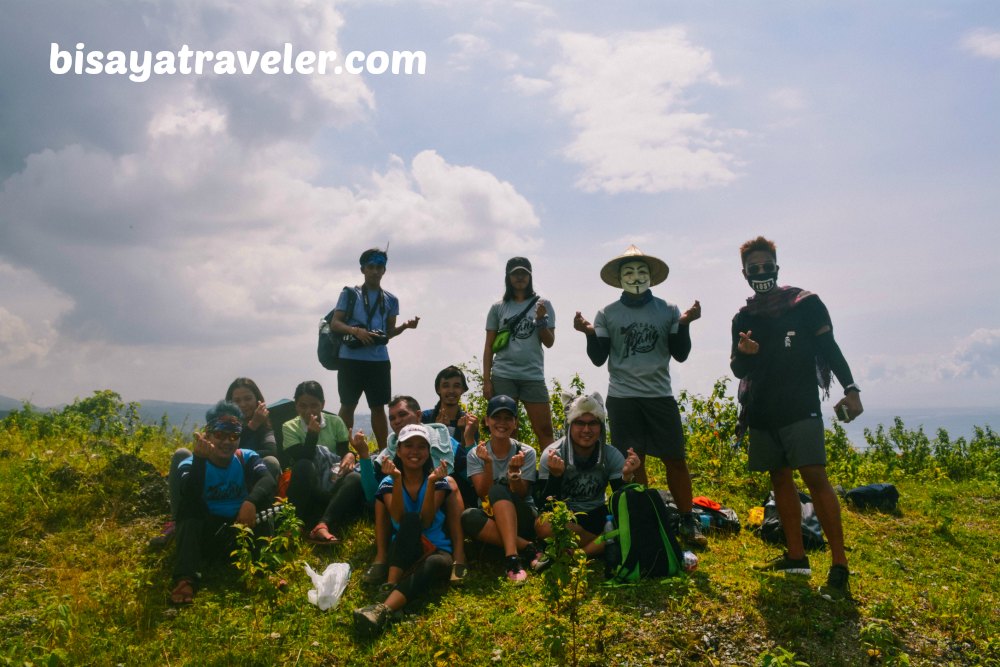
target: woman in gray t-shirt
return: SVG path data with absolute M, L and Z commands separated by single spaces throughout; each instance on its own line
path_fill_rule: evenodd
M 545 385 L 543 347 L 551 347 L 554 342 L 555 313 L 550 302 L 536 294 L 533 288 L 530 261 L 522 257 L 514 257 L 507 262 L 505 280 L 506 289 L 503 298 L 491 306 L 486 320 L 486 335 L 483 359 L 484 396 L 489 399 L 496 395 L 507 395 L 523 404 L 540 447 L 544 448 L 554 441 L 548 391 Z M 506 339 L 507 343 L 499 349 L 494 349 L 494 343 Z

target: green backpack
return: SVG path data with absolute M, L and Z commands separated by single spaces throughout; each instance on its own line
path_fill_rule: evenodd
M 676 529 L 670 519 L 669 512 L 658 490 L 638 484 L 627 484 L 613 493 L 608 505 L 615 529 L 597 538 L 605 542 L 612 539 L 617 540 L 616 549 L 610 549 L 611 554 L 620 550 L 619 563 L 609 562 L 610 584 L 636 583 L 640 578 L 676 576 L 682 572 L 682 552 L 676 537 Z

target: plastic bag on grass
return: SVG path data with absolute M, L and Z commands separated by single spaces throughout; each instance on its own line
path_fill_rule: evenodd
M 330 563 L 320 576 L 307 563 L 305 566 L 306 572 L 310 578 L 314 588 L 308 591 L 307 596 L 309 602 L 324 611 L 337 606 L 347 585 L 350 575 L 350 566 L 346 563 Z

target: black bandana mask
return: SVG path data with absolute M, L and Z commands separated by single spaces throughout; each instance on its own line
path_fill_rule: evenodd
M 752 289 L 758 294 L 763 294 L 769 292 L 775 288 L 778 273 L 776 269 L 775 271 L 765 273 L 763 272 L 747 277 L 747 280 Z

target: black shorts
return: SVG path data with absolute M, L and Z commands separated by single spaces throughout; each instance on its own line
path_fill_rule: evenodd
M 345 406 L 356 406 L 362 393 L 364 393 L 369 407 L 377 407 L 387 405 L 391 399 L 391 384 L 390 361 L 366 361 L 341 358 L 340 363 L 340 368 L 337 374 L 338 391 L 341 404 Z
M 608 414 L 611 442 L 625 457 L 630 447 L 640 456 L 650 455 L 662 459 L 685 460 L 685 444 L 682 423 L 677 403 L 673 397 L 657 397 L 653 398 L 637 397 L 624 398 L 616 397 L 608 397 L 606 405 Z

